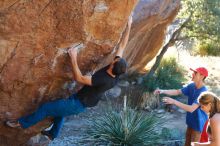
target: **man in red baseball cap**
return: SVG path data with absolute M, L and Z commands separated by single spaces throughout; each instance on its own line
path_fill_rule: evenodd
M 207 69 L 203 67 L 201 67 L 194 69 L 191 68 L 189 69 L 195 73 L 199 73 L 205 77 L 204 80 L 208 75 L 208 70 Z
M 209 120 L 207 120 L 203 128 L 203 130 L 201 134 L 200 141 L 202 143 L 208 142 L 208 138 L 207 127 L 209 122 L 207 121 Z M 208 72 L 206 68 L 202 67 L 201 67 L 194 69 L 190 68 L 190 71 L 191 69 L 194 73 L 192 74 L 196 73 L 199 73 L 206 77 L 208 76 Z
M 164 97 L 162 101 L 166 104 L 173 104 L 186 111 L 187 111 L 186 120 L 187 127 L 186 134 L 185 146 L 191 146 L 191 142 L 199 142 L 203 128 L 205 124 L 208 119 L 208 115 L 203 111 L 199 108 L 199 104 L 197 100 L 199 96 L 202 92 L 207 91 L 207 89 L 204 83 L 205 78 L 208 76 L 208 71 L 207 69 L 203 67 L 198 67 L 200 68 L 193 69 L 189 69 L 193 71 L 192 80 L 193 82 L 189 84 L 181 89 L 177 89 L 163 90 L 159 89 L 155 90 L 154 94 L 164 94 L 172 96 L 183 94 L 188 97 L 188 104 L 185 104 L 178 101 L 169 97 Z

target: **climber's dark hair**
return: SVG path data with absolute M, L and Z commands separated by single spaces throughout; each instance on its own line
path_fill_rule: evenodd
M 112 72 L 113 74 L 118 76 L 119 75 L 120 75 L 126 72 L 127 68 L 127 61 L 126 63 L 125 59 L 121 58 L 116 58 L 118 59 L 119 59 L 119 60 L 115 62 L 113 67 Z

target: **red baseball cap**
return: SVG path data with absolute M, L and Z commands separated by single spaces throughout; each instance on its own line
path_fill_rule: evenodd
M 197 72 L 201 74 L 206 77 L 208 76 L 208 70 L 204 67 L 201 67 L 194 69 L 191 68 L 189 69 L 195 72 Z

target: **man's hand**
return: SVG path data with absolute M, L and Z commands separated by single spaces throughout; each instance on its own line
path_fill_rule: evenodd
M 164 97 L 163 100 L 164 103 L 167 104 L 175 104 L 175 101 L 177 101 L 169 97 Z
M 133 16 L 131 15 L 133 15 L 132 13 L 129 17 L 128 23 L 128 27 L 131 27 L 131 25 L 133 21 Z
M 69 56 L 72 58 L 73 56 L 73 58 L 77 58 L 77 49 L 73 47 L 71 47 L 68 51 Z
M 154 92 L 155 95 L 162 94 L 163 94 L 163 90 L 159 89 L 156 89 Z

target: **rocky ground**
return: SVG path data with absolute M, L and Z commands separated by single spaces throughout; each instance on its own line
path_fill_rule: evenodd
M 96 107 L 88 109 L 87 110 L 86 112 L 75 116 L 71 116 L 67 117 L 63 128 L 61 132 L 61 135 L 53 141 L 48 142 L 50 141 L 44 137 L 40 135 L 34 137 L 30 145 L 39 146 L 37 145 L 43 146 L 41 145 L 58 146 L 92 146 L 96 145 L 101 146 L 107 145 L 103 143 L 96 144 L 98 143 L 94 143 L 94 141 L 87 138 L 87 131 L 91 123 L 90 122 L 91 118 L 98 117 L 103 114 L 105 110 L 109 105 L 110 104 L 106 101 L 100 101 L 100 103 Z M 176 131 L 181 135 L 183 135 L 183 137 L 178 138 L 178 140 L 183 140 L 185 130 L 185 112 L 176 108 L 171 112 L 166 111 L 163 107 L 160 108 L 152 110 L 155 113 L 164 117 L 165 119 L 164 118 L 165 124 L 164 122 L 163 128 L 166 128 L 171 129 Z M 167 145 L 171 146 L 172 141 L 167 140 L 163 142 Z M 143 110 L 145 112 L 149 112 L 144 110 Z M 34 144 L 35 142 L 39 144 Z
M 105 108 L 106 102 L 101 101 L 99 105 L 97 107 L 90 109 L 85 113 L 83 113 L 77 116 L 71 116 L 67 118 L 61 133 L 60 137 L 51 142 L 50 142 L 49 146 L 91 146 L 95 145 L 92 140 L 86 139 L 86 132 L 90 124 L 88 121 L 90 118 L 99 117 L 100 113 L 101 115 L 103 110 L 100 110 L 104 108 Z M 174 129 L 178 131 L 183 135 L 184 135 L 185 123 L 184 125 L 185 117 L 185 112 L 181 111 L 182 110 L 177 110 L 171 113 L 166 111 L 162 109 L 156 109 L 154 112 L 165 117 L 166 122 L 163 127 L 165 127 L 169 129 Z M 102 145 L 106 145 L 100 143 L 99 146 Z

